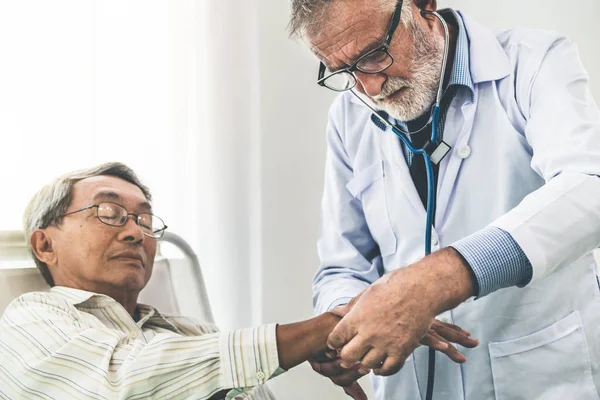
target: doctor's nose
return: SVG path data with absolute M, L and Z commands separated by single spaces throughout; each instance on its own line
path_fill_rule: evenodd
M 373 97 L 379 95 L 385 82 L 387 79 L 386 75 L 382 73 L 370 74 L 363 73 L 356 70 L 354 73 L 358 81 L 358 85 L 362 92 L 368 96 Z

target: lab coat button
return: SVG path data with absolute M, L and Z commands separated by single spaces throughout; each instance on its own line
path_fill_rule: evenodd
M 137 332 L 133 331 L 131 331 L 128 336 L 132 339 L 136 339 L 137 337 Z
M 259 382 L 259 383 L 263 383 L 265 379 L 265 375 L 264 372 L 260 371 L 258 372 L 257 373 L 257 378 Z
M 469 157 L 471 153 L 471 149 L 470 146 L 466 145 L 464 145 L 459 148 L 457 153 L 460 158 L 465 159 Z

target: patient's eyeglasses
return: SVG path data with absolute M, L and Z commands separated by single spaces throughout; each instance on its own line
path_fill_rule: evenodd
M 162 237 L 167 227 L 162 219 L 150 213 L 133 214 L 128 212 L 124 207 L 118 204 L 107 202 L 85 207 L 65 214 L 60 217 L 62 217 L 93 208 L 97 209 L 96 217 L 103 223 L 110 226 L 120 227 L 126 224 L 130 215 L 135 217 L 135 221 L 140 228 L 145 236 L 157 239 Z

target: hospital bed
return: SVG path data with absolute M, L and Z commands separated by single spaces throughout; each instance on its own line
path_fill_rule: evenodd
M 180 237 L 173 233 L 165 232 L 164 236 L 160 239 L 154 266 L 153 274 L 148 284 L 140 294 L 138 302 L 156 307 L 162 314 L 173 315 L 182 315 L 195 317 L 205 322 L 214 323 L 214 321 L 198 259 L 191 247 Z M 24 293 L 35 291 L 46 291 L 50 289 L 41 275 L 28 251 L 23 232 L 19 231 L 0 232 L 0 316 L 12 300 Z M 174 247 L 175 251 L 169 251 L 169 258 L 164 255 L 164 248 L 169 246 Z

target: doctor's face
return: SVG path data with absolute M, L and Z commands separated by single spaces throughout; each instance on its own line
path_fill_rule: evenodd
M 404 121 L 413 120 L 426 113 L 435 100 L 437 92 L 444 48 L 444 38 L 439 22 L 433 17 L 424 19 L 415 5 L 411 3 L 409 9 L 413 12 L 407 16 L 407 7 L 403 9 L 402 21 L 394 32 L 389 51 L 395 61 L 389 68 L 377 74 L 367 74 L 357 71 L 353 72 L 357 79 L 356 91 L 377 108 L 386 112 L 395 118 Z M 362 55 L 370 50 L 382 45 L 390 25 L 393 9 L 385 10 L 373 6 L 373 0 L 363 0 L 345 1 L 339 0 L 332 3 L 327 9 L 320 31 L 308 35 L 307 40 L 314 54 L 332 71 L 349 67 Z

